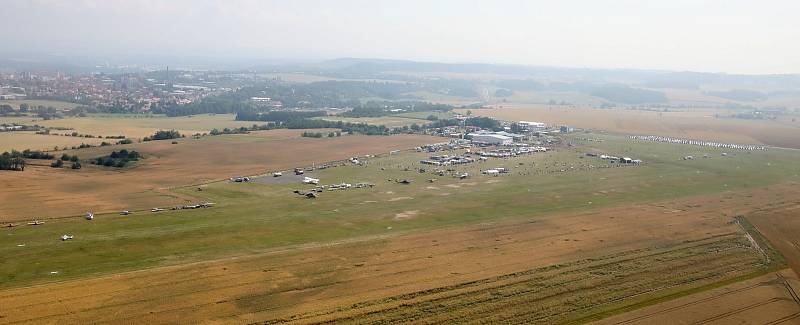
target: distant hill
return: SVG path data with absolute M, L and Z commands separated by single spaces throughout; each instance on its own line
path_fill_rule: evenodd
M 471 73 L 494 74 L 559 81 L 578 81 L 600 83 L 624 83 L 632 86 L 639 85 L 644 87 L 653 88 L 697 89 L 705 85 L 713 85 L 717 88 L 742 89 L 800 89 L 800 74 L 764 75 L 750 75 L 694 72 L 686 71 L 680 72 L 672 71 L 637 69 L 601 69 L 535 66 L 480 63 L 452 63 L 422 62 L 406 60 L 365 59 L 361 58 L 342 58 L 322 62 L 315 67 L 328 70 L 326 71 L 364 75 L 375 75 L 394 71 L 415 72 Z M 501 87 L 513 89 L 518 87 Z
M 746 101 L 748 102 L 763 101 L 768 99 L 768 95 L 761 92 L 757 91 L 742 89 L 733 89 L 735 90 L 723 91 L 711 91 L 707 92 L 708 95 L 738 101 Z

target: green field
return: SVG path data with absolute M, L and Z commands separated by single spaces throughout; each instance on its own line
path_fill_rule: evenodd
M 492 159 L 487 162 L 453 167 L 460 172 L 468 172 L 473 176 L 463 180 L 432 175 L 433 166 L 425 166 L 427 173 L 417 173 L 418 162 L 429 154 L 409 152 L 369 160 L 367 165 L 331 168 L 313 172 L 324 184 L 370 182 L 376 184 L 374 188 L 321 193 L 318 199 L 305 199 L 291 191 L 309 189 L 304 184 L 212 183 L 197 191 L 196 187 L 178 188 L 178 192 L 194 196 L 200 201 L 217 202 L 214 208 L 154 213 L 139 211 L 130 216 L 102 215 L 90 222 L 78 217 L 48 221 L 44 227 L 25 226 L 0 230 L 0 287 L 14 287 L 56 280 L 49 272 L 59 270 L 59 280 L 252 253 L 300 244 L 366 236 L 392 234 L 457 225 L 517 218 L 541 218 L 557 212 L 578 211 L 684 197 L 692 195 L 758 187 L 793 179 L 800 180 L 800 152 L 785 150 L 758 152 L 730 152 L 727 157 L 721 157 L 722 149 L 634 141 L 609 135 L 590 135 L 607 139 L 601 143 L 571 139 L 578 147 L 508 159 Z M 590 147 L 595 150 L 645 160 L 644 165 L 602 168 L 604 161 L 582 155 Z M 511 168 L 511 174 L 498 177 L 479 175 L 480 170 L 500 166 Z M 394 217 L 410 210 L 416 211 L 417 217 L 399 221 Z M 709 154 L 712 158 L 683 161 L 680 156 Z M 75 234 L 75 241 L 62 242 L 58 238 L 62 234 Z M 410 185 L 396 184 L 392 179 L 410 179 Z M 434 184 L 426 181 L 436 177 Z

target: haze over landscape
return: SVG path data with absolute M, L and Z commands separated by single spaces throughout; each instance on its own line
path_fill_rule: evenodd
M 800 31 L 800 3 L 793 1 L 310 1 L 0 0 L 0 249 L 0 324 L 637 324 L 800 324 Z
M 445 62 L 476 62 L 595 68 L 635 68 L 759 74 L 800 73 L 800 35 L 796 23 L 796 13 L 800 11 L 800 4 L 795 1 L 637 1 L 633 0 L 615 1 L 352 1 L 152 1 L 148 0 L 110 1 L 5 0 L 0 15 L 0 27 L 6 31 L 0 37 L 4 52 L 11 52 L 96 57 L 114 61 L 115 57 L 176 57 L 185 56 L 226 60 L 238 59 L 320 60 L 341 57 L 367 57 Z

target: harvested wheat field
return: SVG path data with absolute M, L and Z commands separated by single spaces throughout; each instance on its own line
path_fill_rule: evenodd
M 0 153 L 13 150 L 22 151 L 26 149 L 37 150 L 44 150 L 48 151 L 52 150 L 56 147 L 62 148 L 76 146 L 83 143 L 87 144 L 98 145 L 104 141 L 117 141 L 115 140 L 107 140 L 96 138 L 87 138 L 67 136 L 34 134 L 34 132 L 0 132 Z
M 175 323 L 215 322 L 220 323 L 360 323 L 382 321 L 401 323 L 448 323 L 461 321 L 542 324 L 591 320 L 628 306 L 641 306 L 660 297 L 672 297 L 768 270 L 767 261 L 731 217 L 734 211 L 752 211 L 766 199 L 776 202 L 790 202 L 797 194 L 795 186 L 776 187 L 692 197 L 683 199 L 530 219 L 489 222 L 475 225 L 390 236 L 373 236 L 276 249 L 268 252 L 199 263 L 155 268 L 109 276 L 0 291 L 0 323 L 119 323 L 124 322 Z M 768 294 L 736 296 L 746 305 L 766 301 Z M 771 305 L 783 308 L 786 304 L 782 302 Z
M 605 319 L 592 323 L 598 325 L 649 324 L 795 324 L 800 323 L 800 299 L 798 295 L 800 284 L 795 273 L 787 269 L 715 289 L 695 294 Z
M 782 253 L 790 267 L 794 270 L 796 274 L 800 274 L 800 234 L 800 202 L 800 195 L 795 200 L 787 202 L 765 205 L 756 211 L 748 215 L 748 219 L 769 241 L 772 245 Z
M 141 138 L 152 135 L 155 131 L 174 129 L 186 134 L 203 133 L 215 128 L 219 129 L 228 128 L 249 127 L 255 122 L 235 121 L 235 114 L 208 114 L 178 117 L 169 117 L 156 115 L 97 114 L 86 117 L 74 117 L 34 122 L 45 127 L 53 127 L 66 128 L 84 134 L 108 136 L 121 135 L 131 138 Z
M 318 139 L 301 138 L 299 130 L 274 130 L 242 135 L 204 137 L 200 139 L 181 139 L 177 145 L 167 141 L 156 141 L 120 146 L 103 147 L 66 151 L 85 160 L 120 149 L 137 150 L 147 157 L 130 168 L 121 169 L 93 166 L 86 161 L 82 170 L 57 169 L 41 166 L 31 166 L 23 172 L 0 171 L 0 188 L 4 189 L 0 194 L 0 221 L 24 219 L 76 215 L 91 211 L 111 211 L 144 209 L 190 202 L 190 198 L 171 192 L 166 188 L 222 180 L 235 176 L 262 174 L 272 170 L 280 170 L 347 158 L 358 155 L 385 153 L 390 150 L 410 148 L 439 140 L 428 136 L 407 135 L 374 137 L 357 135 Z
M 686 112 L 660 112 L 614 109 L 595 109 L 585 108 L 575 109 L 528 105 L 503 105 L 503 108 L 471 110 L 474 115 L 495 117 L 501 119 L 515 121 L 523 120 L 544 122 L 557 125 L 564 124 L 584 128 L 600 129 L 628 134 L 649 135 L 658 135 L 746 144 L 763 144 L 780 147 L 800 148 L 800 122 L 795 124 L 764 120 L 748 120 L 715 118 L 714 114 L 719 110 L 701 110 Z

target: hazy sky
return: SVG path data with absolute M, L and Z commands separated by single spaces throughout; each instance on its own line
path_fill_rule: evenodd
M 185 55 L 215 57 L 300 59 L 323 59 L 341 57 L 368 57 L 453 62 L 477 62 L 580 67 L 639 68 L 746 73 L 800 73 L 800 1 L 675 0 L 649 1 L 644 0 L 472 1 L 405 0 L 401 1 L 356 0 L 316 1 L 294 0 L 273 1 L 197 0 L 156 1 L 152 0 L 0 0 L 0 44 L 2 48 L 76 55 Z

